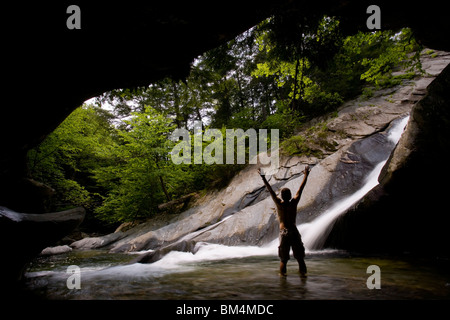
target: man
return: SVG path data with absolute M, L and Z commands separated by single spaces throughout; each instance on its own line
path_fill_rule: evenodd
M 292 247 L 294 258 L 298 261 L 300 274 L 302 277 L 306 277 L 307 269 L 304 261 L 305 253 L 305 249 L 302 242 L 301 237 L 296 225 L 297 206 L 306 183 L 310 170 L 309 166 L 307 165 L 304 170 L 304 178 L 297 192 L 293 198 L 291 198 L 291 191 L 287 188 L 283 188 L 281 191 L 281 199 L 278 198 L 259 168 L 258 171 L 273 200 L 276 204 L 279 222 L 280 234 L 280 244 L 278 248 L 278 252 L 280 259 L 280 273 L 282 276 L 286 276 L 286 266 L 289 259 L 290 246 Z

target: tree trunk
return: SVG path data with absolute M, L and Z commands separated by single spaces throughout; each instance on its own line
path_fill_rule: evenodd
M 302 66 L 301 71 L 300 86 L 299 97 L 303 102 L 304 88 L 304 80 L 303 82 L 304 76 L 304 72 L 305 58 L 306 57 L 302 56 Z
M 166 187 L 162 176 L 161 175 L 157 176 L 159 177 L 160 183 L 163 191 L 167 200 L 167 201 L 171 201 L 170 195 L 169 195 Z M 158 170 L 160 170 L 158 162 L 158 159 L 155 159 L 155 163 Z
M 243 95 L 242 88 L 241 80 L 239 76 L 239 71 L 236 71 L 236 77 L 238 85 L 239 91 L 239 98 L 241 106 L 242 111 L 243 110 L 245 106 L 245 103 Z
M 159 181 L 160 179 L 161 186 L 166 197 L 167 201 L 171 201 L 171 199 L 165 186 L 164 180 L 163 180 L 162 176 L 159 176 Z
M 296 111 L 297 107 L 297 99 L 296 99 L 298 87 L 298 76 L 299 70 L 300 58 L 297 58 L 295 70 L 294 81 L 294 86 L 293 97 L 292 101 L 291 106 L 292 111 Z M 303 74 L 302 75 L 303 77 Z
M 182 126 L 182 124 L 180 120 L 181 116 L 180 111 L 180 101 L 178 93 L 178 89 L 176 84 L 173 80 L 172 83 L 172 87 L 174 98 L 174 104 L 175 118 L 175 122 L 177 126 L 177 128 L 181 128 Z
M 262 112 L 262 119 L 263 121 L 266 120 L 270 112 L 269 113 L 269 108 L 270 96 L 268 84 L 264 80 L 263 86 L 264 90 L 265 102 L 263 105 Z

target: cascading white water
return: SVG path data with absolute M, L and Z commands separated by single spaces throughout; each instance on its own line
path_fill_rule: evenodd
M 388 139 L 395 144 L 397 144 L 401 137 L 409 120 L 409 116 L 407 116 L 403 118 L 397 124 L 392 127 L 388 134 Z
M 386 160 L 380 162 L 367 177 L 364 186 L 356 192 L 335 204 L 321 215 L 310 223 L 305 223 L 298 226 L 298 228 L 302 236 L 303 242 L 306 248 L 310 250 L 321 249 L 323 246 L 327 236 L 331 230 L 332 227 L 337 218 L 359 200 L 374 187 L 378 184 L 378 177 L 386 161 Z

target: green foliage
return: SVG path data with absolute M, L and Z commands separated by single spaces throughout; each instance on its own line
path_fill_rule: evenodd
M 350 83 L 354 83 L 355 90 L 353 94 L 359 94 L 362 87 L 367 84 L 378 88 L 396 85 L 405 76 L 397 76 L 393 77 L 391 74 L 394 68 L 407 68 L 407 74 L 414 74 L 421 71 L 421 66 L 419 58 L 420 47 L 415 41 L 409 29 L 403 29 L 397 33 L 389 30 L 366 33 L 360 32 L 355 35 L 346 38 L 341 49 L 335 58 L 335 73 L 339 78 L 343 79 L 346 86 Z M 347 71 L 344 70 L 344 66 L 353 66 Z M 348 97 L 353 95 L 350 91 Z M 358 80 L 361 80 L 357 86 Z
M 297 21 L 294 17 L 290 17 L 286 20 L 276 17 L 261 24 L 257 41 L 260 51 L 264 51 L 267 56 L 263 62 L 258 63 L 256 68 L 252 75 L 257 78 L 264 77 L 271 77 L 275 79 L 277 87 L 281 89 L 278 96 L 289 103 L 290 109 L 294 112 L 307 117 L 312 117 L 327 112 L 343 102 L 339 91 L 331 90 L 324 85 L 322 79 L 316 78 L 317 70 L 328 70 L 327 61 L 332 60 L 342 41 L 339 29 L 339 21 L 329 17 L 323 17 L 314 21 Z
M 176 127 L 172 119 L 168 118 L 153 108 L 146 106 L 143 112 L 133 113 L 131 120 L 124 120 L 128 128 L 119 131 L 120 143 L 116 145 L 113 151 L 116 160 L 111 166 L 96 168 L 94 172 L 97 183 L 107 190 L 107 194 L 104 198 L 102 205 L 96 208 L 95 212 L 100 219 L 112 222 L 119 222 L 146 218 L 158 213 L 158 205 L 186 194 L 206 188 L 217 187 L 223 187 L 234 175 L 241 166 L 236 166 L 224 165 L 209 165 L 183 164 L 175 165 L 169 155 L 175 144 L 168 137 Z M 191 134 L 191 147 L 194 148 L 193 135 Z M 202 143 L 204 148 L 209 143 Z M 222 134 L 225 135 L 225 127 Z
M 43 142 L 37 147 L 28 152 L 28 164 L 30 175 L 33 179 L 43 182 L 56 190 L 56 196 L 50 210 L 60 210 L 76 206 L 92 207 L 96 198 L 97 187 L 90 171 L 94 167 L 102 163 L 107 163 L 111 155 L 111 147 L 115 142 L 115 136 L 110 124 L 111 116 L 103 110 L 90 106 L 84 106 L 75 111 Z
M 301 115 L 297 112 L 293 112 L 289 110 L 287 106 L 280 106 L 279 109 L 276 113 L 269 115 L 266 119 L 261 125 L 262 128 L 273 129 L 279 129 L 280 137 L 282 139 L 286 138 L 292 135 L 297 127 L 302 123 L 302 121 L 305 117 Z
M 179 171 L 168 158 L 168 154 L 171 149 L 171 141 L 167 138 L 173 129 L 172 120 L 165 117 L 150 107 L 146 107 L 142 113 L 133 113 L 131 119 L 124 121 L 127 125 L 127 130 L 119 130 L 120 143 L 116 145 L 113 151 L 116 161 L 112 165 L 94 170 L 96 181 L 109 191 L 104 199 L 102 206 L 98 207 L 95 211 L 100 219 L 112 221 L 123 221 L 136 219 L 154 214 L 157 210 L 157 205 L 171 199 L 171 195 L 179 193 L 179 189 L 171 187 L 174 180 L 179 178 L 173 170 Z M 180 184 L 175 185 L 180 188 Z
M 330 132 L 327 127 L 325 122 L 321 122 L 307 129 L 302 131 L 302 134 L 294 135 L 284 140 L 280 146 L 281 153 L 290 156 L 295 155 L 299 155 L 314 156 L 318 157 L 322 156 L 324 152 L 335 152 L 335 142 L 332 142 L 328 139 Z
M 284 152 L 289 155 L 311 155 L 312 151 L 309 146 L 308 146 L 306 137 L 305 137 L 301 135 L 296 135 L 284 141 L 283 142 L 281 146 Z
M 362 59 L 361 63 L 367 70 L 361 75 L 361 79 L 378 87 L 384 87 L 398 84 L 398 82 L 392 80 L 389 73 L 396 67 L 403 65 L 409 68 L 409 72 L 421 71 L 421 67 L 419 57 L 419 45 L 415 42 L 409 29 L 404 29 L 396 35 L 392 31 L 378 32 L 371 34 L 365 34 L 359 37 L 371 47 L 375 45 L 376 49 L 371 51 L 379 52 L 378 56 L 374 57 L 369 56 Z M 407 55 L 415 50 L 417 53 L 410 58 Z

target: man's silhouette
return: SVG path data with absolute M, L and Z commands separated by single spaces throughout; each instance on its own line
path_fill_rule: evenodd
M 281 191 L 281 199 L 277 197 L 275 193 L 263 174 L 261 174 L 260 168 L 258 171 L 273 200 L 276 204 L 279 222 L 280 234 L 280 244 L 278 248 L 278 252 L 280 259 L 280 274 L 284 276 L 286 275 L 286 264 L 290 257 L 289 253 L 292 246 L 294 257 L 298 262 L 300 274 L 302 276 L 306 276 L 307 270 L 304 260 L 305 254 L 305 249 L 301 239 L 301 237 L 296 225 L 297 206 L 306 183 L 310 170 L 309 166 L 307 165 L 304 170 L 304 178 L 295 196 L 292 198 L 290 189 L 284 187 Z

